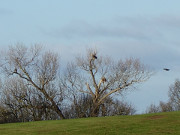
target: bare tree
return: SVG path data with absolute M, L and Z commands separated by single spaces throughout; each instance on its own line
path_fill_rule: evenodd
M 93 104 L 91 95 L 86 94 L 82 93 L 81 94 L 73 100 L 75 101 L 71 103 L 70 107 L 66 108 L 64 113 L 67 119 L 68 118 L 75 118 L 90 117 L 91 115 L 91 110 L 93 110 Z M 109 97 L 108 97 L 103 104 L 101 104 L 99 111 L 99 116 L 106 116 L 123 115 L 133 115 L 136 111 L 134 107 L 130 104 L 129 103 L 117 100 L 117 99 L 115 100 Z
M 90 115 L 92 107 L 92 101 L 91 96 L 88 95 L 83 93 L 82 95 L 81 93 L 78 97 L 74 97 L 73 102 L 71 102 L 70 106 L 67 106 L 69 107 L 65 109 L 65 113 L 64 113 L 66 116 L 66 118 L 77 118 L 90 117 Z
M 161 112 L 169 112 L 174 111 L 174 108 L 172 102 L 166 102 L 168 103 L 160 101 L 159 106 L 161 110 Z
M 111 107 L 107 109 L 108 115 L 107 113 L 108 116 L 119 115 L 131 115 L 135 114 L 136 110 L 133 106 L 132 104 L 125 102 L 117 100 L 116 100 L 110 105 L 108 106 Z
M 148 108 L 146 112 L 149 113 L 163 112 L 167 112 L 180 110 L 180 82 L 177 78 L 174 83 L 175 84 L 172 84 L 169 88 L 168 94 L 169 98 L 168 102 L 164 102 L 160 101 L 159 103 L 160 104 L 156 106 L 156 105 L 151 104 L 149 108 Z
M 57 114 L 53 111 L 52 110 L 51 106 L 51 102 L 43 96 L 43 94 L 30 85 L 29 85 L 23 80 L 20 78 L 15 77 L 7 79 L 2 87 L 2 92 L 1 97 L 0 99 L 3 104 L 4 107 L 12 113 L 7 113 L 10 115 L 14 115 L 17 121 L 22 122 L 30 121 L 45 120 L 58 119 L 58 118 Z M 54 90 L 54 87 L 50 88 L 49 86 L 48 91 L 53 88 Z
M 160 101 L 159 104 L 160 105 L 156 105 L 152 104 L 147 108 L 146 113 L 153 113 L 164 112 L 168 112 L 175 111 L 175 109 L 173 103 L 171 101 L 167 102 Z
M 161 110 L 159 106 L 152 104 L 148 107 L 147 106 L 146 113 L 156 113 L 161 112 Z
M 1 65 L 2 71 L 7 74 L 5 75 L 11 76 L 15 76 L 20 78 L 26 81 L 27 85 L 29 85 L 35 89 L 38 92 L 42 93 L 42 94 L 51 104 L 51 109 L 55 111 L 59 116 L 62 120 L 63 119 L 65 118 L 57 102 L 56 101 L 56 92 L 51 90 L 50 92 L 49 90 L 49 86 L 55 81 L 59 67 L 59 60 L 58 55 L 51 52 L 43 52 L 41 47 L 37 45 L 35 45 L 29 48 L 21 44 L 17 44 L 17 45 L 13 47 L 13 46 L 9 47 L 9 49 L 1 60 Z
M 174 83 L 174 84 L 169 87 L 169 96 L 170 100 L 172 103 L 175 109 L 176 110 L 180 110 L 180 82 L 177 78 Z
M 77 56 L 75 62 L 68 64 L 67 69 L 65 80 L 63 81 L 63 85 L 65 89 L 68 89 L 71 93 L 73 91 L 85 93 L 91 96 L 92 98 L 93 106 L 91 112 L 91 116 L 98 116 L 101 105 L 105 102 L 108 97 L 111 97 L 117 94 L 122 94 L 122 92 L 127 90 L 131 87 L 138 83 L 143 82 L 150 78 L 152 74 L 152 72 L 150 71 L 137 59 L 130 58 L 123 61 L 121 60 L 117 61 L 117 62 L 112 60 L 111 58 L 103 56 L 99 56 L 96 50 L 90 48 L 87 52 L 87 56 Z

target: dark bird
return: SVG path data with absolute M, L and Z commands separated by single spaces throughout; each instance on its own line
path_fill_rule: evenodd
M 14 73 L 17 73 L 17 68 L 15 68 L 14 71 Z
M 102 77 L 101 79 L 103 83 L 107 81 L 105 77 Z
M 167 68 L 165 68 L 162 70 L 169 71 L 171 70 Z
M 92 58 L 94 59 L 98 59 L 97 58 L 96 54 L 92 54 Z

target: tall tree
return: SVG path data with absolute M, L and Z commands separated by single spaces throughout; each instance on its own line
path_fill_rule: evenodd
M 62 120 L 63 119 L 65 118 L 58 104 L 55 99 L 57 93 L 54 91 L 49 91 L 49 87 L 55 80 L 56 79 L 59 67 L 59 58 L 57 54 L 50 52 L 44 52 L 41 46 L 36 45 L 29 47 L 29 48 L 21 44 L 17 44 L 16 46 L 11 46 L 5 54 L 1 60 L 1 67 L 4 73 L 9 76 L 15 76 L 24 80 L 29 85 L 35 88 L 38 92 L 42 93 L 47 100 L 51 103 L 51 109 L 55 111 L 59 116 Z
M 92 98 L 93 106 L 91 112 L 91 116 L 98 116 L 100 108 L 103 105 L 107 98 L 117 94 L 122 94 L 123 91 L 129 90 L 130 87 L 134 86 L 138 83 L 143 82 L 150 78 L 152 74 L 152 72 L 145 67 L 138 59 L 134 59 L 132 58 L 124 60 L 114 61 L 111 58 L 103 56 L 99 56 L 96 50 L 94 49 L 88 49 L 87 51 L 87 55 L 85 56 L 77 56 L 74 62 L 68 64 L 67 69 L 65 80 L 63 82 L 64 88 L 67 89 L 75 95 L 78 91 L 90 95 Z M 73 90 L 76 90 L 75 94 L 74 94 Z

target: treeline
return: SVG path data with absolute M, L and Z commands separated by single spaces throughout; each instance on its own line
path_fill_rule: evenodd
M 131 90 L 137 85 L 135 84 L 148 80 L 153 73 L 137 59 L 131 58 L 124 60 L 115 61 L 109 57 L 99 55 L 96 49 L 87 49 L 86 56 L 77 56 L 73 61 L 68 63 L 65 69 L 60 69 L 61 66 L 59 56 L 53 52 L 43 50 L 41 46 L 36 45 L 29 47 L 27 47 L 21 44 L 17 44 L 16 46 L 12 46 L 2 54 L 0 63 L 1 71 L 0 103 L 0 123 L 23 122 L 45 120 L 68 119 L 75 118 L 120 115 L 131 115 L 135 113 L 135 108 L 130 104 L 126 102 L 121 102 L 120 98 L 124 91 Z
M 153 113 L 164 112 L 179 111 L 180 109 L 180 82 L 177 78 L 174 83 L 175 84 L 172 84 L 169 88 L 168 94 L 169 100 L 166 102 L 161 101 L 160 100 L 159 105 L 152 104 L 147 108 L 146 113 Z

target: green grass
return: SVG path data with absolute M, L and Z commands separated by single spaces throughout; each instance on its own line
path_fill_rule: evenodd
M 152 134 L 157 135 L 164 135 L 169 134 L 176 135 L 180 134 L 180 112 L 171 112 L 167 113 L 148 114 L 144 115 L 124 116 L 103 117 L 97 118 L 92 118 L 74 119 L 68 120 L 46 121 L 32 122 L 24 123 L 2 124 L 0 124 L 0 135 L 149 135 L 147 134 L 152 135 Z

